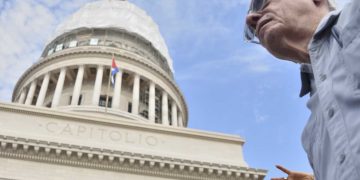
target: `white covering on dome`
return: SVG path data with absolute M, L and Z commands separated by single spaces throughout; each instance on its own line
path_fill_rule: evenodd
M 123 0 L 100 0 L 87 4 L 70 17 L 64 22 L 59 25 L 55 33 L 55 37 L 79 28 L 117 28 L 126 30 L 140 35 L 152 43 L 155 48 L 166 58 L 170 68 L 173 72 L 173 63 L 168 51 L 167 46 L 164 40 L 161 35 L 157 25 L 152 19 L 145 11 L 139 8 L 133 4 Z

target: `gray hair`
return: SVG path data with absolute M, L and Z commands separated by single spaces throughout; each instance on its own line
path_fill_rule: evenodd
M 328 0 L 329 6 L 331 10 L 335 10 L 336 8 L 336 4 L 335 0 Z

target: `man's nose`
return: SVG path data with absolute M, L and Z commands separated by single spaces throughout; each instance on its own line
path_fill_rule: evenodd
M 259 13 L 249 13 L 246 17 L 246 24 L 254 29 L 256 29 L 257 22 L 258 22 L 262 15 Z

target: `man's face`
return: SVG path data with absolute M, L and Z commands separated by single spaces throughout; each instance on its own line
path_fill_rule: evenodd
M 255 29 L 256 35 L 263 46 L 275 56 L 281 59 L 292 60 L 298 60 L 296 56 L 295 48 L 305 48 L 303 47 L 296 47 L 301 44 L 303 46 L 308 44 L 317 26 L 321 19 L 326 13 L 323 8 L 319 8 L 317 3 L 324 2 L 317 0 L 267 0 L 262 11 L 251 13 L 247 16 L 247 24 Z

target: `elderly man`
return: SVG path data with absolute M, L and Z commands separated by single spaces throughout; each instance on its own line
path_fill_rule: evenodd
M 245 36 L 248 41 L 256 43 L 256 36 L 260 43 L 272 54 L 280 59 L 287 60 L 302 64 L 301 71 L 302 87 L 300 96 L 310 93 L 310 99 L 307 105 L 311 111 L 311 115 L 302 135 L 302 142 L 314 172 L 314 176 L 302 173 L 290 171 L 280 166 L 276 166 L 289 176 L 285 178 L 274 178 L 274 180 L 288 179 L 295 180 L 309 180 L 313 179 L 320 180 L 360 180 L 360 0 L 353 0 L 340 11 L 335 11 L 330 0 L 253 0 L 251 8 L 246 19 L 247 25 Z

